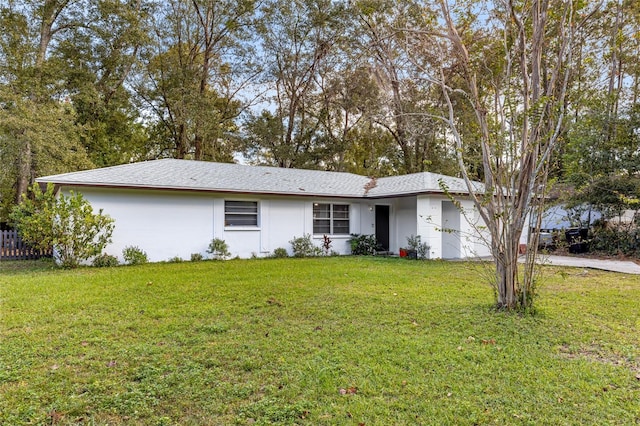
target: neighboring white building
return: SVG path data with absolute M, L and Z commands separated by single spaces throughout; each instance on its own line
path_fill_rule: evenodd
M 158 160 L 37 178 L 40 184 L 52 183 L 65 195 L 72 191 L 82 193 L 95 209 L 101 209 L 115 220 L 113 240 L 105 252 L 120 257 L 124 247 L 134 245 L 146 251 L 150 261 L 162 261 L 178 256 L 188 260 L 193 253 L 206 254 L 207 247 L 214 237 L 226 240 L 233 257 L 269 256 L 276 248 L 286 248 L 291 255 L 290 239 L 310 234 L 319 246 L 325 234 L 333 240 L 332 249 L 341 254 L 350 254 L 349 234 L 374 234 L 386 250 L 397 254 L 400 247 L 407 247 L 407 236 L 418 235 L 430 246 L 430 258 L 460 258 L 488 255 L 489 251 L 476 229 L 480 221 L 461 179 L 426 172 L 375 179 L 348 173 L 266 167 L 172 159 Z M 453 204 L 441 188 L 441 180 L 460 202 L 465 214 Z

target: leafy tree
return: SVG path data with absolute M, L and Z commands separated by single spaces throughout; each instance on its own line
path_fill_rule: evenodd
M 233 134 L 236 130 L 235 121 L 244 106 L 237 95 L 245 83 L 245 71 L 251 68 L 247 51 L 251 49 L 243 42 L 254 12 L 254 1 L 172 0 L 159 9 L 154 27 L 155 41 L 145 54 L 145 63 L 143 75 L 136 85 L 136 90 L 142 109 L 147 110 L 152 121 L 150 131 L 153 142 L 149 155 L 155 157 L 192 158 L 198 160 L 232 161 L 235 148 Z
M 5 219 L 10 207 L 19 202 L 34 178 L 40 175 L 78 170 L 100 165 L 112 165 L 144 157 L 141 148 L 146 141 L 146 134 L 139 121 L 139 114 L 133 110 L 124 82 L 129 76 L 140 45 L 145 39 L 142 21 L 147 16 L 143 1 L 124 3 L 111 0 L 54 0 L 36 1 L 29 0 L 18 3 L 10 1 L 0 5 L 0 132 L 0 158 L 5 172 L 0 178 L 1 218 Z
M 6 218 L 10 210 L 16 203 L 16 197 L 21 197 L 20 188 L 25 187 L 39 175 L 61 173 L 90 167 L 91 163 L 81 143 L 79 135 L 80 130 L 76 123 L 76 112 L 71 104 L 55 102 L 37 102 L 14 93 L 0 86 L 0 161 L 3 165 L 3 172 L 0 176 L 0 191 L 1 203 L 0 217 Z
M 566 203 L 568 208 L 578 207 L 585 205 L 601 213 L 604 220 L 609 220 L 615 217 L 619 217 L 628 209 L 637 209 L 640 204 L 639 198 L 640 194 L 640 182 L 637 177 L 607 175 L 591 179 L 588 185 L 585 185 L 576 190 L 571 196 L 566 199 Z
M 64 268 L 75 268 L 82 262 L 100 254 L 104 248 L 111 240 L 111 236 L 114 228 L 113 219 L 102 214 L 102 209 L 95 215 L 91 206 L 82 195 L 71 192 L 69 196 L 60 193 L 56 196 L 53 184 L 49 184 L 43 193 L 37 183 L 30 186 L 31 199 L 24 194 L 22 202 L 13 209 L 11 216 L 23 240 L 35 249 L 46 250 L 54 249 L 54 255 Z
M 354 48 L 360 53 L 362 62 L 368 63 L 379 87 L 379 101 L 370 117 L 373 123 L 388 132 L 395 144 L 396 154 L 392 158 L 396 173 L 410 173 L 428 171 L 450 173 L 455 165 L 455 160 L 443 130 L 442 122 L 435 118 L 441 99 L 429 84 L 424 84 L 436 52 L 432 45 L 426 45 L 419 51 L 406 49 L 407 41 L 417 34 L 427 32 L 432 33 L 434 25 L 433 14 L 429 6 L 419 1 L 353 1 L 353 9 L 356 16 L 352 31 Z
M 318 119 L 318 81 L 321 69 L 334 53 L 344 29 L 344 7 L 339 3 L 326 0 L 271 0 L 266 2 L 261 10 L 262 16 L 258 26 L 258 30 L 265 58 L 271 61 L 266 69 L 266 84 L 271 92 L 270 101 L 274 108 L 250 115 L 247 120 L 245 137 L 246 149 L 257 162 L 272 164 L 281 167 L 322 167 L 325 158 L 315 147 L 321 123 Z
M 496 304 L 499 309 L 526 310 L 533 306 L 536 278 L 535 262 L 538 245 L 538 232 L 530 233 L 523 275 L 518 267 L 519 241 L 524 228 L 539 229 L 539 223 L 529 222 L 529 218 L 542 216 L 542 203 L 538 202 L 547 185 L 550 157 L 559 143 L 566 107 L 565 103 L 571 69 L 574 34 L 584 28 L 577 19 L 577 15 L 590 16 L 584 4 L 551 0 L 494 4 L 482 13 L 492 16 L 491 23 L 484 22 L 474 2 L 452 5 L 448 1 L 441 0 L 439 17 L 445 25 L 441 32 L 443 37 L 422 34 L 416 40 L 418 50 L 430 42 L 441 46 L 439 63 L 434 69 L 431 81 L 439 86 L 446 107 L 442 118 L 449 128 L 450 135 L 455 142 L 458 164 L 476 208 L 486 225 L 491 237 L 490 247 L 496 266 L 495 274 Z M 460 130 L 455 112 L 459 105 L 453 100 L 456 94 L 463 94 L 463 99 L 472 109 L 482 152 L 482 164 L 484 179 L 484 193 L 479 195 L 471 180 L 465 158 L 468 139 Z M 458 66 L 461 86 L 456 86 L 446 71 L 453 65 Z M 478 35 L 487 34 L 484 50 L 477 47 Z M 496 63 L 495 57 L 505 58 Z
M 150 16 L 153 10 L 147 0 L 126 3 L 109 0 L 92 1 L 84 12 L 83 25 L 74 25 L 68 31 L 68 35 L 56 46 L 55 54 L 64 60 L 65 69 L 62 74 L 64 88 L 77 112 L 77 123 L 82 126 L 81 141 L 94 165 L 100 167 L 115 165 L 147 158 L 145 151 L 149 136 L 141 119 L 142 111 L 136 109 L 126 84 L 133 78 L 140 60 L 140 54 L 150 43 Z

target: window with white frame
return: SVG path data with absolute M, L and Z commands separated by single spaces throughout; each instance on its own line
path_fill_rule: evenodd
M 254 201 L 239 201 L 225 200 L 225 226 L 232 227 L 258 226 L 258 202 Z
M 345 204 L 332 204 L 314 203 L 313 208 L 313 234 L 348 235 L 350 230 L 349 215 L 349 205 Z

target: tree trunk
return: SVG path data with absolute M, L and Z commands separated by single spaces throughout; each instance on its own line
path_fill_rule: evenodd
M 17 165 L 18 172 L 16 186 L 16 203 L 20 203 L 22 199 L 22 195 L 27 193 L 27 191 L 31 183 L 32 173 L 32 160 L 33 156 L 31 144 L 29 138 L 24 138 L 24 140 L 20 154 L 17 160 L 18 164 Z
M 43 69 L 45 62 L 48 48 L 54 33 L 53 24 L 63 10 L 69 2 L 69 0 L 63 1 L 59 4 L 54 0 L 47 0 L 43 6 L 41 19 L 37 54 L 35 60 L 35 79 L 30 90 L 30 101 L 37 102 L 42 98 L 43 94 L 44 82 L 42 81 Z M 20 149 L 20 155 L 18 159 L 17 169 L 16 190 L 16 201 L 20 202 L 22 195 L 26 193 L 33 180 L 35 173 L 33 159 L 34 156 L 31 141 L 27 138 L 21 137 L 23 143 Z

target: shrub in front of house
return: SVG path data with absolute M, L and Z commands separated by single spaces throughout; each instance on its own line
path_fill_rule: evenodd
M 285 258 L 289 257 L 289 255 L 286 249 L 281 247 L 280 248 L 276 248 L 271 255 L 271 257 L 276 258 Z
M 211 254 L 214 259 L 219 259 L 223 260 L 231 256 L 228 245 L 223 239 L 218 238 L 214 238 L 209 245 L 207 252 Z
M 23 241 L 33 248 L 45 252 L 54 249 L 55 260 L 64 268 L 74 268 L 86 261 L 100 254 L 107 244 L 111 242 L 111 238 L 114 227 L 114 220 L 100 210 L 95 214 L 90 203 L 79 193 L 70 192 L 68 196 L 62 193 L 56 194 L 54 186 L 49 184 L 44 192 L 40 189 L 39 184 L 35 183 L 29 188 L 30 196 L 24 194 L 20 204 L 14 207 L 10 216 L 16 227 Z
M 94 267 L 111 267 L 118 266 L 119 264 L 117 257 L 104 253 L 100 255 L 99 255 L 94 258 L 93 263 L 92 263 Z
M 295 237 L 289 242 L 292 246 L 293 256 L 301 258 L 308 257 L 313 257 L 320 256 L 324 253 L 321 247 L 315 246 L 313 242 L 310 234 L 304 234 L 303 237 Z
M 122 253 L 124 259 L 127 264 L 132 265 L 144 264 L 148 262 L 148 257 L 145 251 L 136 246 L 128 246 L 123 249 Z
M 376 235 L 369 235 L 351 234 L 351 237 L 348 241 L 350 245 L 352 255 L 374 255 L 378 249 L 379 245 L 375 236 Z
M 202 254 L 200 253 L 192 253 L 190 257 L 191 262 L 198 262 L 203 260 L 204 258 Z

